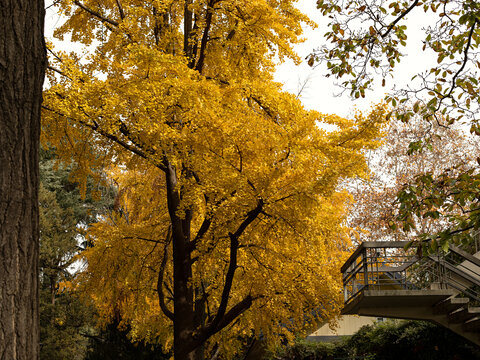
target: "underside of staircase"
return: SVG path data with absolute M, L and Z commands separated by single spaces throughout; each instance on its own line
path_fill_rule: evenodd
M 342 268 L 344 285 L 345 303 L 342 314 L 347 315 L 355 314 L 359 315 L 431 321 L 447 328 L 480 346 L 480 298 L 477 292 L 480 291 L 480 260 L 476 257 L 479 253 L 472 254 L 455 246 L 451 246 L 450 252 L 419 258 L 413 253 L 403 250 L 407 242 L 365 242 L 358 247 Z

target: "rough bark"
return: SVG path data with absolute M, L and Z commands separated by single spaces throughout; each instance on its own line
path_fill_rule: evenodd
M 34 360 L 39 358 L 38 279 L 38 157 L 42 90 L 46 61 L 43 33 L 44 25 L 44 0 L 1 0 L 0 5 L 0 359 L 27 360 Z

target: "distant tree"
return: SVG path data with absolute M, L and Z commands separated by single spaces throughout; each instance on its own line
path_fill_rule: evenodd
M 68 269 L 72 264 L 78 251 L 76 224 L 71 208 L 63 209 L 59 206 L 54 192 L 47 191 L 41 183 L 39 196 L 40 206 L 40 339 L 41 343 L 40 354 L 40 359 L 50 360 L 61 359 L 82 359 L 86 346 L 86 340 L 80 332 L 93 323 L 93 310 L 84 304 L 64 290 L 64 282 L 72 280 L 73 275 Z
M 47 285 L 49 289 L 51 305 L 55 305 L 56 290 L 62 275 L 68 272 L 67 268 L 72 264 L 75 255 L 78 251 L 77 239 L 76 222 L 71 208 L 63 209 L 58 204 L 55 193 L 47 190 L 41 183 L 40 186 L 39 198 L 40 206 L 40 264 L 42 283 Z
M 354 196 L 355 201 L 352 205 L 349 217 L 349 225 L 358 230 L 356 234 L 357 240 L 364 241 L 409 240 L 414 236 L 423 238 L 450 226 L 451 222 L 440 213 L 431 213 L 425 217 L 416 217 L 414 213 L 415 231 L 412 235 L 410 227 L 402 228 L 397 228 L 397 218 L 399 214 L 397 195 L 404 187 L 414 183 L 419 176 L 430 175 L 434 177 L 439 175 L 448 168 L 451 174 L 459 174 L 469 168 L 475 163 L 476 156 L 480 154 L 480 145 L 476 137 L 465 133 L 461 128 L 426 125 L 420 118 L 416 117 L 407 123 L 391 120 L 387 129 L 383 145 L 376 149 L 368 152 L 369 166 L 371 170 L 371 174 L 368 180 L 359 179 L 351 184 L 350 190 Z M 421 152 L 411 151 L 410 144 L 427 132 L 431 135 L 430 146 Z M 431 247 L 444 246 L 445 241 L 435 240 L 431 242 Z
M 93 304 L 83 302 L 68 289 L 67 285 L 75 278 L 76 272 L 83 264 L 77 261 L 76 255 L 87 244 L 82 234 L 89 225 L 113 203 L 114 188 L 99 185 L 95 186 L 89 181 L 84 200 L 80 195 L 78 184 L 71 181 L 71 173 L 73 166 L 59 163 L 53 150 L 42 150 L 40 158 L 40 177 L 41 181 L 39 194 L 40 216 L 40 359 L 50 360 L 73 359 L 83 359 L 87 346 L 87 334 L 96 333 Z M 102 196 L 97 199 L 91 198 L 95 191 L 102 191 Z
M 375 74 L 382 74 L 382 86 L 389 82 L 389 75 L 394 74 L 396 66 L 406 54 L 401 49 L 407 45 L 407 26 L 411 25 L 411 15 L 420 13 L 426 21 L 422 30 L 424 36 L 418 50 L 433 60 L 429 68 L 412 68 L 413 76 L 408 85 L 388 95 L 386 100 L 394 106 L 401 105 L 393 112 L 397 119 L 406 122 L 419 115 L 425 123 L 425 129 L 431 124 L 447 126 L 465 121 L 472 134 L 480 135 L 480 126 L 478 114 L 480 109 L 478 72 L 480 65 L 480 2 L 473 0 L 414 0 L 410 1 L 384 0 L 317 0 L 319 11 L 330 18 L 330 30 L 325 36 L 330 43 L 323 46 L 310 57 L 309 61 L 312 65 L 317 61 L 324 61 L 332 75 L 343 80 L 342 84 L 354 98 L 365 97 L 365 90 L 376 85 Z M 403 228 L 415 230 L 418 223 L 414 218 L 448 218 L 449 226 L 419 238 L 424 243 L 440 241 L 445 244 L 460 241 L 470 241 L 472 234 L 477 232 L 480 227 L 480 174 L 477 163 L 461 171 L 453 172 L 446 170 L 440 173 L 419 175 L 399 193 L 400 212 L 398 218 Z M 411 143 L 411 151 L 420 151 L 431 146 L 431 135 L 427 132 Z
M 45 47 L 43 35 L 44 19 L 44 0 L 3 0 L 0 7 L 0 26 L 1 30 L 0 43 L 0 353 L 2 358 L 16 360 L 38 360 L 39 352 L 38 286 L 38 226 L 39 222 L 38 205 L 38 155 L 40 128 L 40 109 L 42 101 L 42 91 L 46 62 Z

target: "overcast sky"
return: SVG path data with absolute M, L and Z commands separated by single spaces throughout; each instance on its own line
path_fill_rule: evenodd
M 410 82 L 412 77 L 421 69 L 429 69 L 429 62 L 435 63 L 435 58 L 424 52 L 420 51 L 424 35 L 421 29 L 428 21 L 423 12 L 418 11 L 410 17 L 408 22 L 407 41 L 408 46 L 401 52 L 408 55 L 403 58 L 400 64 L 396 66 L 395 79 L 387 78 L 387 87 L 381 87 L 381 78 L 377 79 L 374 91 L 366 92 L 366 98 L 353 101 L 346 92 L 341 96 L 334 96 L 339 94 L 341 89 L 334 83 L 339 81 L 332 78 L 326 78 L 327 70 L 324 64 L 318 65 L 313 69 L 307 65 L 305 60 L 297 67 L 291 60 L 277 66 L 276 80 L 284 84 L 284 90 L 297 94 L 301 84 L 308 80 L 306 88 L 302 92 L 300 98 L 307 109 L 314 109 L 323 113 L 334 113 L 341 116 L 349 116 L 355 107 L 361 110 L 368 110 L 372 104 L 381 101 L 394 83 L 401 87 Z M 324 34 L 328 31 L 329 18 L 322 16 L 316 6 L 316 0 L 299 0 L 297 6 L 319 25 L 316 29 L 305 28 L 305 35 L 306 41 L 296 47 L 297 52 L 303 60 L 313 49 L 325 44 Z

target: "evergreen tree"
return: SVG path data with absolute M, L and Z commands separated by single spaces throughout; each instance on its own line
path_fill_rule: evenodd
M 40 177 L 41 181 L 39 194 L 40 216 L 40 339 L 41 343 L 40 358 L 49 360 L 64 359 L 83 359 L 88 345 L 88 339 L 85 335 L 95 333 L 93 308 L 86 304 L 65 287 L 75 276 L 76 271 L 82 264 L 76 261 L 76 254 L 86 245 L 82 235 L 83 229 L 96 219 L 112 202 L 112 196 L 114 192 L 112 187 L 103 187 L 99 188 L 103 193 L 101 200 L 94 199 L 95 190 L 91 182 L 88 186 L 85 198 L 81 198 L 78 184 L 69 181 L 73 166 L 68 166 L 58 163 L 52 150 L 40 150 Z

